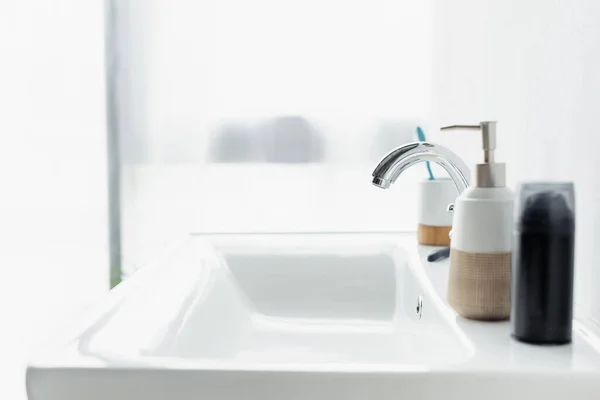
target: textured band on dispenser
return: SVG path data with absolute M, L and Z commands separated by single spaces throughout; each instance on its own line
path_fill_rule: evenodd
M 510 317 L 510 295 L 512 252 L 480 253 L 465 252 L 452 248 L 450 255 L 450 267 L 447 298 L 450 305 L 456 310 L 458 314 L 465 318 L 480 320 L 504 320 Z

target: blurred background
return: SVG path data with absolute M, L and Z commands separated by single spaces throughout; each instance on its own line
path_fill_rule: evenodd
M 391 148 L 414 139 L 417 125 L 429 133 L 431 12 L 429 1 L 344 1 L 140 0 L 77 1 L 9 0 L 0 3 L 0 202 L 0 260 L 4 280 L 0 294 L 0 316 L 4 319 L 0 333 L 0 399 L 25 399 L 24 368 L 28 359 L 72 320 L 179 236 L 191 231 L 217 232 L 383 230 L 414 229 L 412 218 L 380 218 L 415 200 L 409 193 L 414 185 L 396 186 L 394 195 L 373 189 L 368 181 L 375 163 Z M 424 167 L 403 178 L 409 183 L 426 176 Z
M 25 366 L 28 358 L 68 322 L 92 303 L 102 298 L 108 290 L 108 242 L 107 173 L 104 47 L 104 5 L 102 1 L 59 1 L 26 0 L 0 2 L 0 262 L 2 273 L 0 296 L 0 399 L 25 399 Z
M 414 229 L 414 219 L 382 218 L 403 208 L 398 196 L 374 190 L 368 182 L 373 168 L 383 155 L 400 144 L 416 140 L 416 126 L 421 126 L 428 132 L 431 91 L 431 5 L 428 1 L 396 0 L 353 1 L 209 0 L 132 0 L 108 2 L 108 118 L 115 172 L 111 181 L 112 279 L 114 284 L 150 260 L 180 232 L 350 231 Z M 425 178 L 424 167 L 410 173 Z M 412 184 L 401 189 L 405 193 L 413 190 Z M 415 196 L 403 196 L 410 202 Z

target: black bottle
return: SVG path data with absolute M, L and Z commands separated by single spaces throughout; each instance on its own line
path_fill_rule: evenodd
M 516 198 L 515 217 L 516 221 L 515 244 L 513 249 L 511 315 L 512 335 L 519 341 L 538 344 L 562 344 L 571 342 L 573 307 L 573 293 L 575 226 L 574 188 L 572 183 L 527 183 L 520 185 Z

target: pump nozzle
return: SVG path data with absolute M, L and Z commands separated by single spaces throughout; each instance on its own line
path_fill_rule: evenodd
M 482 143 L 484 164 L 476 164 L 474 182 L 476 187 L 501 187 L 505 186 L 505 165 L 502 163 L 495 163 L 495 156 L 494 152 L 496 148 L 496 121 L 483 121 L 476 125 L 453 125 L 442 127 L 441 130 L 480 130 L 482 133 Z

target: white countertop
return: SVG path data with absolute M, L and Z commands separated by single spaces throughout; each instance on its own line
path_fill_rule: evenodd
M 416 356 L 417 363 L 406 363 L 402 359 L 387 361 L 345 361 L 329 347 L 316 347 L 316 356 L 322 351 L 334 352 L 324 361 L 298 362 L 298 355 L 310 351 L 311 341 L 301 353 L 295 353 L 285 362 L 258 362 L 266 355 L 278 355 L 288 347 L 279 348 L 271 336 L 238 336 L 244 326 L 254 333 L 256 320 L 241 318 L 254 310 L 246 307 L 242 297 L 232 296 L 242 282 L 229 286 L 214 286 L 215 282 L 233 282 L 228 268 L 218 279 L 210 271 L 223 270 L 207 242 L 199 242 L 198 252 L 174 252 L 178 263 L 169 258 L 143 269 L 117 287 L 81 325 L 34 364 L 29 371 L 30 384 L 41 394 L 49 390 L 73 399 L 72 393 L 94 393 L 95 398 L 156 398 L 159 388 L 174 384 L 179 390 L 178 399 L 194 398 L 200 389 L 208 396 L 231 398 L 246 394 L 252 398 L 276 399 L 285 394 L 293 398 L 324 398 L 335 391 L 344 390 L 345 398 L 360 399 L 368 392 L 383 400 L 396 397 L 436 399 L 443 395 L 450 399 L 477 399 L 488 393 L 487 399 L 560 399 L 572 394 L 578 399 L 595 399 L 600 390 L 600 339 L 586 321 L 574 321 L 573 344 L 557 346 L 539 346 L 522 343 L 511 338 L 509 322 L 482 322 L 461 319 L 445 302 L 449 260 L 429 264 L 424 258 L 436 248 L 418 246 L 414 234 L 387 233 L 336 234 L 340 243 L 353 244 L 343 248 L 346 256 L 356 247 L 361 255 L 366 244 L 376 243 L 402 255 L 389 274 L 379 274 L 385 279 L 399 279 L 395 284 L 378 286 L 378 292 L 400 294 L 391 301 L 371 303 L 379 305 L 391 304 L 402 323 L 390 322 L 392 340 L 405 351 Z M 362 286 L 354 281 L 343 281 L 349 268 L 352 276 L 382 272 L 382 264 L 354 263 L 327 270 L 343 282 L 327 287 L 338 291 L 331 297 L 337 302 L 350 290 L 354 301 L 361 301 L 354 291 Z M 234 235 L 252 249 L 264 250 L 279 245 L 263 235 L 248 243 L 247 234 Z M 160 350 L 167 337 L 177 338 L 183 354 L 200 354 L 192 357 L 182 357 L 179 352 L 161 354 Z M 262 345 L 246 363 L 236 358 L 246 346 L 255 339 Z M 256 269 L 242 281 L 264 284 L 275 275 Z M 423 321 L 415 317 L 412 300 L 423 294 Z M 290 250 L 307 241 L 299 234 L 286 234 L 291 247 L 281 247 Z M 184 330 L 173 314 L 198 318 Z M 331 246 L 324 234 L 314 234 L 310 245 Z M 261 296 L 288 292 L 274 291 L 268 286 L 259 286 Z M 339 332 L 335 340 L 353 345 L 357 337 L 342 338 Z M 394 327 L 400 326 L 416 335 L 404 338 Z M 227 305 L 228 318 L 223 319 L 218 304 Z M 369 360 L 376 343 L 363 349 Z M 294 280 L 293 275 L 279 274 L 279 279 Z M 191 309 L 185 304 L 203 304 L 208 306 Z M 232 320 L 249 321 L 248 325 L 232 324 Z M 303 344 L 301 336 L 285 337 Z M 196 254 L 208 263 L 199 263 L 191 254 Z M 310 275 L 318 281 L 328 273 Z M 211 292 L 217 297 L 207 296 L 207 288 L 218 288 Z M 220 359 L 212 352 L 224 348 Z M 346 349 L 354 355 L 355 346 L 351 346 Z M 211 349 L 206 355 L 198 347 Z M 340 238 L 345 235 L 354 236 L 352 240 Z M 343 319 L 336 326 L 353 321 Z M 116 321 L 105 330 L 107 321 Z M 222 346 L 212 347 L 213 339 Z M 460 357 L 449 357 L 458 350 Z M 331 298 L 320 296 L 326 303 Z M 413 275 L 401 273 L 409 269 Z
M 457 367 L 461 369 L 474 369 L 514 372 L 519 373 L 525 371 L 533 372 L 550 371 L 563 372 L 586 371 L 594 372 L 595 377 L 600 380 L 600 339 L 597 334 L 597 328 L 593 322 L 575 320 L 573 324 L 573 340 L 571 344 L 563 345 L 534 345 L 520 342 L 511 337 L 511 326 L 509 321 L 494 322 L 469 320 L 459 316 L 446 304 L 448 311 L 454 315 L 456 325 L 467 337 L 472 344 L 475 351 L 472 358 L 467 362 Z M 425 273 L 437 294 L 446 302 L 447 285 L 449 272 L 449 259 L 431 263 L 427 261 L 427 256 L 437 247 L 419 246 L 417 252 Z

